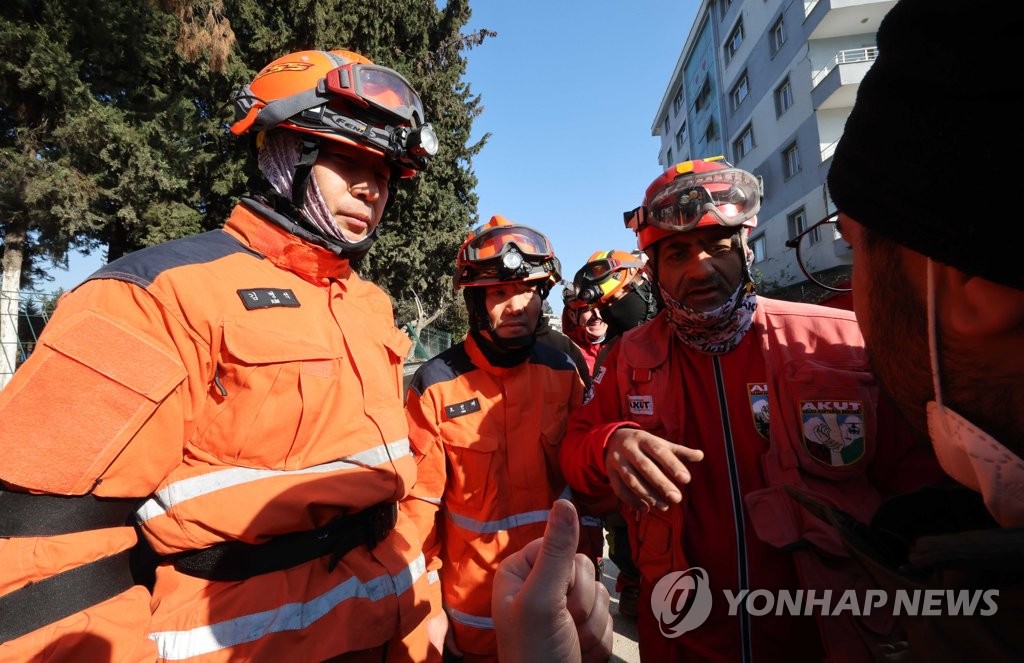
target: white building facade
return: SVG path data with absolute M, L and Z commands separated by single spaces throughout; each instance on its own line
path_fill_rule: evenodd
M 789 299 L 802 299 L 805 277 L 797 264 L 795 251 L 784 246 L 786 241 L 834 211 L 825 183 L 831 157 L 853 105 L 858 85 L 876 57 L 875 36 L 882 18 L 897 3 L 893 0 L 702 0 L 652 125 L 652 135 L 660 137 L 659 163 L 664 167 L 693 158 L 723 155 L 734 165 L 761 176 L 766 187 L 763 205 L 749 243 L 755 254 L 754 275 L 764 293 L 785 291 Z M 846 242 L 829 232 L 820 232 L 803 244 L 805 263 L 827 282 L 838 283 L 849 277 L 850 252 Z

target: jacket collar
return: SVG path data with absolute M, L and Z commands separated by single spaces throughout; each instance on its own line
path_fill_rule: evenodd
M 271 222 L 261 211 L 259 204 L 254 201 L 246 201 L 235 206 L 225 226 L 225 230 L 247 244 L 277 266 L 298 275 L 305 280 L 318 285 L 325 279 L 345 280 L 352 274 L 350 263 L 327 250 L 304 241 Z

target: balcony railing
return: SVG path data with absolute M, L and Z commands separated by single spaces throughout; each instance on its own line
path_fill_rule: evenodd
M 874 61 L 878 56 L 878 48 L 874 46 L 854 49 L 849 49 L 838 52 L 822 69 L 815 73 L 812 80 L 812 87 L 816 86 L 835 68 L 840 65 Z

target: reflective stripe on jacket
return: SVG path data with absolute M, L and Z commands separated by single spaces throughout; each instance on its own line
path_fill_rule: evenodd
M 558 464 L 558 447 L 564 433 L 569 412 L 582 402 L 583 385 L 575 365 L 567 355 L 540 343 L 534 345 L 528 361 L 508 369 L 490 365 L 471 336 L 420 367 L 411 384 L 406 404 L 412 445 L 422 459 L 418 487 L 442 499 L 442 513 L 435 532 L 425 547 L 429 568 L 439 567 L 444 601 L 460 650 L 480 655 L 496 655 L 490 604 L 492 578 L 500 561 L 543 533 L 552 501 L 568 495 Z
M 389 297 L 330 252 L 305 243 L 259 216 L 260 204 L 248 200 L 237 206 L 224 229 L 138 251 L 106 266 L 62 300 L 37 349 L 0 396 L 0 419 L 22 422 L 5 429 L 2 446 L 7 457 L 0 478 L 23 489 L 64 494 L 149 497 L 137 514 L 151 547 L 163 555 L 229 541 L 259 543 L 277 535 L 316 528 L 334 518 L 381 502 L 405 500 L 416 479 L 401 400 L 401 372 L 409 341 L 394 325 Z M 348 553 L 332 573 L 325 558 L 237 582 L 212 582 L 181 574 L 166 564 L 157 570 L 150 635 L 133 625 L 118 636 L 123 642 L 146 640 L 166 660 L 289 659 L 315 660 L 383 644 L 397 632 L 408 632 L 429 612 L 427 578 L 410 510 L 436 511 L 436 504 L 404 501 L 395 530 L 371 552 L 361 546 Z M 8 559 L 0 547 L 0 589 L 96 558 L 95 548 L 124 535 L 115 529 L 77 534 L 87 542 L 54 550 L 54 559 Z M 42 642 L 63 633 L 54 626 L 28 636 Z M 138 602 L 123 609 L 138 612 Z

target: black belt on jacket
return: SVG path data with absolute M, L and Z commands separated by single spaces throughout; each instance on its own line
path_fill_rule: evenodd
M 222 543 L 203 549 L 178 553 L 167 558 L 178 571 L 193 576 L 216 581 L 240 581 L 254 576 L 290 568 L 325 555 L 331 555 L 328 569 L 333 570 L 342 557 L 357 546 L 364 545 L 371 549 L 393 529 L 397 520 L 397 504 L 392 501 L 375 505 L 354 514 L 339 517 L 317 529 L 277 536 L 264 543 L 254 544 L 234 541 Z
M 9 641 L 96 605 L 126 591 L 134 585 L 129 563 L 130 550 L 119 553 L 73 568 L 27 585 L 0 597 L 0 642 Z M 93 495 L 69 496 L 24 493 L 0 489 L 0 538 L 43 537 L 126 525 L 131 514 L 140 502 L 140 498 L 100 498 Z
M 141 502 L 140 498 L 101 498 L 93 495 L 71 496 L 23 493 L 0 489 L 0 537 L 11 537 L 52 536 L 88 530 L 122 526 L 126 525 L 133 510 Z
M 110 599 L 132 587 L 134 583 L 129 567 L 129 550 L 76 567 L 30 584 L 0 597 L 0 643 L 12 640 Z

